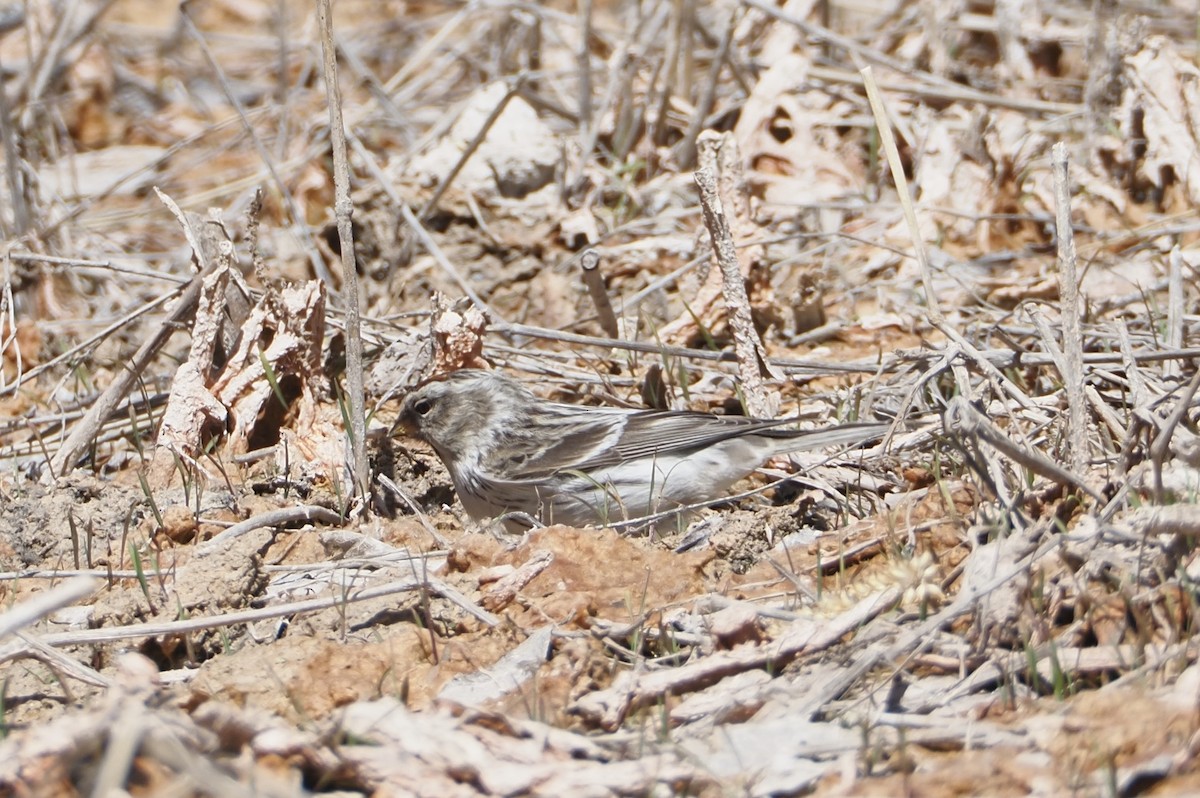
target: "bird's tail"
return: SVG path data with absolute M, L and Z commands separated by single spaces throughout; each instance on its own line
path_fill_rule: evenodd
M 761 431 L 759 435 L 777 439 L 774 455 L 781 455 L 800 451 L 832 447 L 857 447 L 885 435 L 890 425 L 886 423 L 849 423 L 816 430 L 775 429 Z

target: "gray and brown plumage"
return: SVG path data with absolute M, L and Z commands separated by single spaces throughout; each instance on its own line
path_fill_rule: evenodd
M 416 437 L 430 444 L 448 469 L 461 503 L 472 517 L 482 520 L 510 513 L 525 513 L 547 524 L 604 525 L 725 497 L 730 486 L 775 456 L 808 449 L 862 444 L 885 433 L 887 424 L 845 424 L 811 432 L 787 427 L 791 419 L 768 420 L 681 411 L 635 410 L 583 407 L 539 399 L 517 381 L 493 371 L 461 370 L 420 385 L 405 398 L 398 423 Z

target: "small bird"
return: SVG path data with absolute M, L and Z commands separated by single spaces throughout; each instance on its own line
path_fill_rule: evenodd
M 785 428 L 791 419 L 766 420 L 683 411 L 636 410 L 584 407 L 541 400 L 514 379 L 493 371 L 466 369 L 426 381 L 406 397 L 397 423 L 415 437 L 430 444 L 448 469 L 460 501 L 473 519 L 482 520 L 522 513 L 546 524 L 607 525 L 723 498 L 731 485 L 776 455 L 829 446 L 859 445 L 884 434 L 887 424 L 845 424 L 813 432 Z M 514 531 L 529 526 L 509 518 L 505 524 Z

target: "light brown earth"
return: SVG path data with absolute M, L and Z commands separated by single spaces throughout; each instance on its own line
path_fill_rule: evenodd
M 351 495 L 345 292 L 319 22 L 313 3 L 210 0 L 188 5 L 118 0 L 0 9 L 3 282 L 0 303 L 0 793 L 16 795 L 920 795 L 1189 795 L 1198 793 L 1197 559 L 1200 143 L 1195 9 L 1189 3 L 1033 4 L 687 2 L 503 4 L 337 2 L 332 24 L 351 172 L 354 241 L 366 357 L 370 501 Z M 895 419 L 881 444 L 778 461 L 737 486 L 766 490 L 642 532 L 551 527 L 516 536 L 466 518 L 433 451 L 390 430 L 402 393 L 431 372 L 467 366 L 503 369 L 546 398 L 583 404 L 797 415 L 804 426 Z M 717 169 L 741 275 L 723 284 L 693 177 L 700 165 Z M 1052 147 L 1064 143 L 1074 253 L 1060 251 Z M 590 246 L 620 329 L 607 331 L 578 261 Z M 875 82 L 899 149 L 883 148 L 863 80 Z M 216 266 L 191 306 L 174 299 L 202 261 Z

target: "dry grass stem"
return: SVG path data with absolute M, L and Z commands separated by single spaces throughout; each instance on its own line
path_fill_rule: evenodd
M 107 0 L 0 8 L 0 237 L 0 694 L 0 794 L 296 795 L 333 790 L 363 795 L 941 795 L 961 784 L 988 795 L 1189 793 L 1197 766 L 1200 425 L 1200 145 L 1194 10 L 1181 3 L 817 3 L 430 4 L 209 0 L 182 4 Z M 707 503 L 594 529 L 540 525 L 520 535 L 466 514 L 440 455 L 396 423 L 401 400 L 423 379 L 458 368 L 500 369 L 546 400 L 584 406 L 774 416 L 807 431 L 866 421 L 889 435 L 860 449 L 805 452 L 770 462 Z

